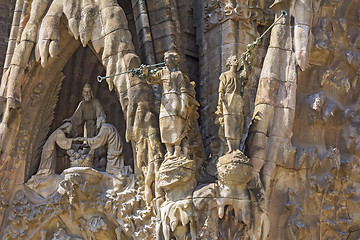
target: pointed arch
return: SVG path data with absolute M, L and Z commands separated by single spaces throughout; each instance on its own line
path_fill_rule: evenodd
M 107 76 L 140 66 L 140 60 L 134 52 L 134 48 L 126 17 L 122 9 L 115 0 L 62 0 L 58 1 L 44 0 L 33 0 L 30 6 L 30 15 L 21 34 L 20 41 L 16 44 L 10 65 L 3 76 L 0 89 L 0 95 L 6 102 L 0 134 L 2 136 L 1 149 L 9 161 L 16 159 L 21 170 L 15 170 L 24 175 L 17 178 L 18 183 L 25 182 L 31 173 L 32 159 L 45 135 L 39 127 L 44 121 L 49 121 L 48 114 L 53 111 L 54 105 L 48 106 L 47 99 L 56 99 L 58 90 L 53 86 L 60 86 L 62 79 L 61 70 L 80 44 L 85 46 L 91 42 L 91 46 L 105 68 Z M 107 80 L 110 91 L 114 89 L 117 93 L 126 122 L 126 141 L 132 140 L 134 145 L 141 144 L 143 147 L 149 134 L 158 134 L 157 118 L 155 116 L 151 89 L 144 80 L 128 75 L 123 75 Z M 147 121 L 148 125 L 138 130 L 140 126 L 134 126 L 135 119 L 144 117 L 142 112 L 148 112 L 151 116 L 151 120 Z M 161 146 L 159 138 L 150 138 L 157 143 L 145 143 L 145 150 L 151 158 L 153 152 L 160 152 L 160 149 L 153 149 L 149 146 Z M 8 175 L 4 171 L 0 174 Z M 151 161 L 145 159 L 141 162 Z

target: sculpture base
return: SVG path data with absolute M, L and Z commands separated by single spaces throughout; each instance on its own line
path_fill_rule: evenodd
M 121 175 L 117 176 L 112 175 L 105 172 L 100 172 L 90 167 L 73 167 L 63 171 L 60 175 L 55 174 L 43 175 L 34 175 L 26 184 L 30 189 L 44 198 L 47 198 L 57 192 L 63 191 L 61 186 L 62 182 L 66 181 L 70 179 L 74 179 L 74 176 L 78 177 L 82 179 L 89 185 L 100 185 L 105 188 L 114 189 L 123 189 L 133 181 L 133 176 L 125 177 Z
M 191 192 L 196 186 L 197 182 L 195 174 L 196 166 L 195 161 L 189 159 L 185 157 L 178 157 L 172 156 L 165 158 L 159 169 L 159 186 L 165 190 L 167 198 L 174 201 L 179 199 L 183 199 L 188 195 L 183 193 Z
M 221 183 L 225 185 L 233 186 L 237 186 L 247 184 L 253 176 L 253 168 L 249 161 L 249 160 L 245 154 L 239 150 L 237 150 L 223 156 L 219 158 L 217 165 L 218 178 Z

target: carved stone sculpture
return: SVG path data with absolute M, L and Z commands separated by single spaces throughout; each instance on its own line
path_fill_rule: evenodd
M 82 132 L 79 128 L 83 127 L 85 123 L 84 131 L 86 137 L 92 137 L 96 136 L 97 132 L 96 123 L 96 119 L 101 116 L 105 116 L 103 108 L 99 100 L 95 99 L 91 88 L 90 84 L 86 83 L 83 88 L 83 101 L 80 102 L 77 108 L 73 114 L 69 119 L 71 121 L 75 128 L 74 132 L 78 134 Z
M 74 139 L 66 137 L 66 134 L 70 134 L 72 128 L 72 124 L 70 122 L 66 122 L 56 130 L 52 133 L 45 143 L 42 151 L 40 164 L 37 173 L 29 180 L 27 184 L 32 185 L 36 188 L 42 181 L 46 180 L 48 176 L 55 173 L 56 163 L 56 150 L 57 146 L 63 149 L 68 150 L 71 148 L 71 144 Z
M 234 207 L 235 220 L 244 222 L 248 229 L 252 228 L 251 215 L 250 211 L 251 207 L 250 193 L 248 189 L 247 190 L 247 185 L 252 178 L 253 172 L 253 167 L 249 163 L 249 159 L 243 154 L 239 156 L 239 154 L 234 152 L 234 154 L 227 154 L 219 158 L 219 162 L 217 163 L 217 167 L 219 183 L 219 189 L 218 210 L 218 214 L 220 218 L 224 218 L 225 207 L 226 205 Z
M 159 122 L 161 137 L 162 142 L 165 144 L 167 151 L 168 157 L 175 155 L 177 158 L 181 155 L 185 156 L 189 155 L 188 150 L 189 146 L 186 138 L 190 128 L 193 123 L 193 119 L 192 115 L 199 105 L 195 98 L 194 83 L 190 82 L 188 77 L 179 70 L 180 58 L 179 54 L 175 50 L 170 50 L 164 54 L 164 59 L 166 68 L 159 71 L 154 74 L 149 74 L 147 68 L 145 73 L 148 83 L 161 85 L 163 90 L 160 109 Z
M 56 145 L 57 145 L 61 148 L 66 150 L 70 149 L 73 139 L 69 138 L 67 138 L 65 134 L 69 134 L 71 130 L 72 126 L 72 124 L 68 122 L 66 122 L 50 135 L 43 148 L 39 169 L 37 173 L 38 174 L 52 174 L 55 172 L 56 162 Z
M 79 138 L 79 140 L 85 140 L 93 151 L 103 146 L 107 145 L 107 159 L 106 172 L 110 174 L 117 175 L 120 173 L 123 174 L 127 173 L 128 168 L 125 169 L 124 163 L 123 152 L 123 144 L 120 136 L 118 132 L 114 126 L 110 124 L 105 122 L 106 120 L 104 116 L 97 117 L 96 125 L 99 131 L 99 133 L 95 137 L 91 138 Z
M 93 150 L 89 150 L 91 151 L 85 149 L 81 150 L 81 149 L 76 152 L 72 149 L 69 149 L 67 152 L 70 162 L 70 167 L 91 167 L 93 166 L 94 152 Z
M 0 127 L 0 239 L 9 240 L 42 239 L 141 239 L 176 240 L 199 239 L 250 240 L 337 239 L 351 240 L 360 239 L 360 127 L 360 100 L 359 75 L 360 71 L 359 0 L 262 0 L 258 1 L 212 0 L 0 0 L 0 55 L 6 58 L 0 86 L 0 112 L 2 116 Z M 63 115 L 64 109 L 76 109 L 82 90 L 84 98 L 73 115 Z M 61 123 L 68 116 L 77 138 L 69 139 L 70 125 Z M 160 65 L 165 52 L 166 67 L 158 71 L 145 66 Z M 100 101 L 94 99 L 88 84 L 82 89 L 85 79 L 90 81 Z M 107 83 L 95 83 L 97 75 L 106 75 Z M 262 40 L 251 54 L 252 44 L 260 35 Z M 3 33 L 11 22 L 10 37 Z M 110 123 L 116 122 L 115 127 L 105 122 L 105 110 Z M 12 20 L 7 18 L 7 9 L 15 15 Z M 135 73 L 134 68 L 144 71 L 144 75 Z M 99 154 L 99 146 L 104 149 L 105 156 Z M 134 174 L 130 168 L 124 164 L 134 164 Z M 123 137 L 130 145 L 120 141 Z
M 243 97 L 245 84 L 249 74 L 249 68 L 248 64 L 245 60 L 242 67 L 235 56 L 230 56 L 227 60 L 226 67 L 228 67 L 229 71 L 220 74 L 219 95 L 218 105 L 216 113 L 220 125 L 219 134 L 219 138 L 225 138 L 228 146 L 228 154 L 234 151 L 240 149 L 240 144 L 242 137 L 244 121 L 244 101 Z M 236 72 L 241 68 L 242 68 L 240 74 Z
M 149 69 L 145 68 L 144 73 L 145 77 L 150 84 L 157 84 L 161 85 L 163 90 L 162 94 L 159 119 L 159 124 L 161 137 L 161 141 L 165 144 L 167 151 L 164 161 L 162 162 L 158 171 L 158 185 L 165 193 L 164 199 L 158 203 L 159 213 L 162 220 L 162 234 L 165 239 L 170 239 L 171 235 L 179 239 L 184 239 L 187 234 L 194 235 L 193 231 L 193 219 L 191 211 L 191 194 L 197 183 L 196 173 L 198 168 L 196 161 L 201 161 L 196 158 L 197 152 L 196 146 L 189 146 L 190 141 L 196 141 L 196 139 L 190 139 L 191 136 L 196 136 L 195 121 L 198 117 L 197 110 L 199 104 L 195 98 L 195 84 L 189 80 L 188 76 L 179 70 L 180 62 L 180 55 L 174 50 L 170 50 L 164 53 L 165 68 L 154 73 L 149 73 Z M 187 229 L 187 224 L 190 224 L 190 234 Z M 183 222 L 177 222 L 180 216 Z

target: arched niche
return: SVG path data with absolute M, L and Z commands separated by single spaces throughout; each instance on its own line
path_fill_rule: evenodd
M 100 101 L 104 109 L 108 123 L 114 125 L 122 137 L 124 146 L 125 164 L 133 166 L 133 160 L 131 144 L 126 142 L 124 138 L 126 125 L 123 113 L 118 99 L 114 91 L 109 92 L 107 84 L 105 81 L 99 83 L 96 78 L 98 75 L 105 76 L 105 70 L 103 66 L 89 46 L 85 47 L 79 46 L 62 70 L 64 76 L 58 96 L 58 100 L 54 112 L 54 119 L 50 127 L 50 130 L 47 135 L 48 136 L 60 126 L 65 118 L 69 118 L 73 114 L 82 98 L 82 90 L 85 83 L 90 83 L 93 91 L 94 97 Z M 64 168 L 63 163 L 61 163 L 57 169 L 57 173 L 61 173 Z M 39 159 L 40 155 L 34 157 Z
M 0 181 L 4 182 L 0 187 L 0 194 L 10 205 L 17 191 L 21 191 L 28 188 L 24 183 L 37 171 L 38 162 L 34 162 L 35 157 L 41 155 L 42 147 L 51 131 L 51 125 L 54 121 L 53 129 L 58 127 L 64 117 L 53 117 L 59 95 L 61 103 L 62 96 L 61 89 L 66 89 L 67 63 L 71 65 L 71 59 L 77 56 L 76 51 L 89 51 L 94 58 L 90 50 L 79 50 L 81 43 L 90 47 L 106 69 L 106 74 L 110 75 L 128 70 L 140 66 L 140 59 L 135 53 L 135 49 L 123 10 L 111 0 L 107 1 L 102 0 L 92 7 L 103 10 L 97 13 L 96 29 L 92 33 L 92 37 L 89 42 L 84 40 L 91 32 L 83 31 L 83 38 L 78 36 L 80 40 L 76 40 L 76 34 L 69 27 L 70 18 L 62 13 L 63 7 L 56 4 L 65 4 L 60 1 L 53 1 L 49 11 L 53 5 L 60 15 L 59 24 L 53 25 L 47 25 L 45 20 L 54 17 L 47 12 L 45 16 L 34 11 L 29 16 L 35 18 L 26 25 L 20 41 L 15 47 L 10 66 L 3 78 L 1 88 L 7 90 L 2 96 L 6 102 L 6 107 L 9 111 L 7 121 L 3 120 L 0 126 L 0 142 L 1 146 L 0 162 Z M 158 121 L 155 110 L 152 90 L 144 79 L 128 74 L 124 74 L 107 81 L 108 87 L 116 92 L 126 123 L 126 128 L 119 129 L 121 134 L 125 131 L 126 140 L 131 142 L 132 148 L 140 151 L 134 151 L 135 173 L 139 173 L 148 162 L 154 160 L 154 154 L 161 159 L 162 155 L 162 148 L 159 136 Z M 59 33 L 58 42 L 60 48 L 49 57 L 46 49 L 39 58 L 37 44 L 49 40 L 44 34 L 48 30 L 55 30 Z M 19 96 L 19 106 L 8 106 L 9 99 Z M 76 77 L 69 80 L 71 84 L 75 82 L 80 90 L 83 84 Z M 82 95 L 75 94 L 79 99 L 74 101 L 76 107 Z M 6 218 L 4 214 L 0 219 L 0 226 Z M 31 31 L 35 24 L 38 32 Z M 104 7 L 104 2 L 113 5 Z M 70 114 L 66 117 L 72 115 L 73 109 L 69 109 Z M 85 3 L 80 1 L 73 0 L 77 3 Z M 106 90 L 107 94 L 114 94 Z M 106 86 L 105 81 L 101 86 Z M 98 97 L 97 91 L 94 97 Z M 96 80 L 95 76 L 92 81 Z
M 17 111 L 11 118 L 6 133 L 3 150 L 8 153 L 7 157 L 10 161 L 15 163 L 13 167 L 17 167 L 16 164 L 20 167 L 15 180 L 16 183 L 26 182 L 37 170 L 42 149 L 44 143 L 51 132 L 61 125 L 62 120 L 71 116 L 82 98 L 82 88 L 85 82 L 89 82 L 93 86 L 94 96 L 102 102 L 109 123 L 113 124 L 119 131 L 122 136 L 124 136 L 125 130 L 125 123 L 120 104 L 115 92 L 108 91 L 106 81 L 100 84 L 96 80 L 96 75 L 105 75 L 105 71 L 102 65 L 95 55 L 89 47 L 83 48 L 78 40 L 69 35 L 66 20 L 63 16 L 61 23 L 61 32 L 60 50 L 58 55 L 49 59 L 48 64 L 44 67 L 38 62 L 31 60 L 29 65 L 25 72 L 21 103 L 20 107 Z M 125 154 L 128 156 L 126 164 L 132 164 L 132 153 L 130 144 L 126 144 Z M 31 59 L 34 58 L 34 49 Z

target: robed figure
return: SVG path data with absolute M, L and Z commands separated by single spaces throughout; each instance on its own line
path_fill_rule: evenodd
M 96 136 L 97 132 L 96 123 L 96 119 L 101 116 L 105 116 L 103 108 L 99 100 L 94 98 L 92 90 L 90 84 L 86 83 L 83 88 L 83 100 L 79 104 L 77 108 L 73 114 L 69 119 L 65 119 L 71 121 L 74 126 L 74 131 L 79 135 L 81 131 L 80 130 L 85 124 L 84 136 L 88 137 L 92 137 Z
M 43 150 L 41 155 L 41 159 L 38 172 L 37 171 L 37 175 L 44 174 L 51 174 L 55 173 L 56 165 L 56 148 L 57 146 L 63 149 L 67 150 L 71 148 L 71 146 L 73 139 L 71 138 L 67 138 L 65 134 L 65 133 L 69 134 L 71 130 L 72 126 L 71 123 L 67 122 L 60 127 L 51 134 L 45 143 L 43 147 Z
M 238 69 L 241 67 L 239 62 L 235 56 L 230 56 L 227 60 L 226 66 L 231 69 L 228 71 L 224 72 L 220 75 L 218 107 L 216 113 L 220 126 L 219 133 L 219 137 L 226 139 L 228 146 L 228 153 L 240 149 L 240 144 L 242 137 L 244 121 L 244 102 L 243 93 L 249 70 L 248 63 L 244 61 L 239 75 Z
M 107 145 L 107 159 L 106 172 L 110 174 L 116 175 L 124 172 L 124 163 L 123 148 L 123 144 L 120 136 L 117 130 L 114 126 L 110 124 L 105 122 L 105 117 L 101 116 L 97 120 L 97 128 L 99 129 L 99 133 L 95 137 L 91 138 L 79 139 L 82 140 L 86 140 L 91 149 L 91 150 L 95 150 Z
M 68 150 L 71 148 L 72 142 L 74 139 L 66 137 L 66 134 L 70 134 L 72 129 L 72 125 L 70 122 L 66 122 L 62 125 L 51 134 L 45 143 L 42 151 L 41 158 L 39 166 L 37 173 L 33 176 L 31 178 L 28 182 L 28 186 L 32 186 L 36 189 L 40 183 L 45 182 L 51 175 L 55 174 L 56 170 L 56 166 L 57 148 L 62 148 L 60 149 Z
M 144 72 L 148 83 L 162 86 L 162 94 L 159 118 L 159 124 L 162 144 L 163 142 L 167 149 L 168 156 L 174 155 L 178 157 L 181 152 L 181 145 L 184 145 L 183 141 L 187 134 L 193 123 L 193 119 L 191 115 L 199 104 L 195 98 L 194 84 L 189 80 L 188 76 L 179 70 L 180 57 L 176 51 L 171 50 L 164 53 L 165 68 L 153 74 L 149 74 L 147 68 Z M 186 155 L 187 147 L 183 147 L 184 151 L 183 154 Z

